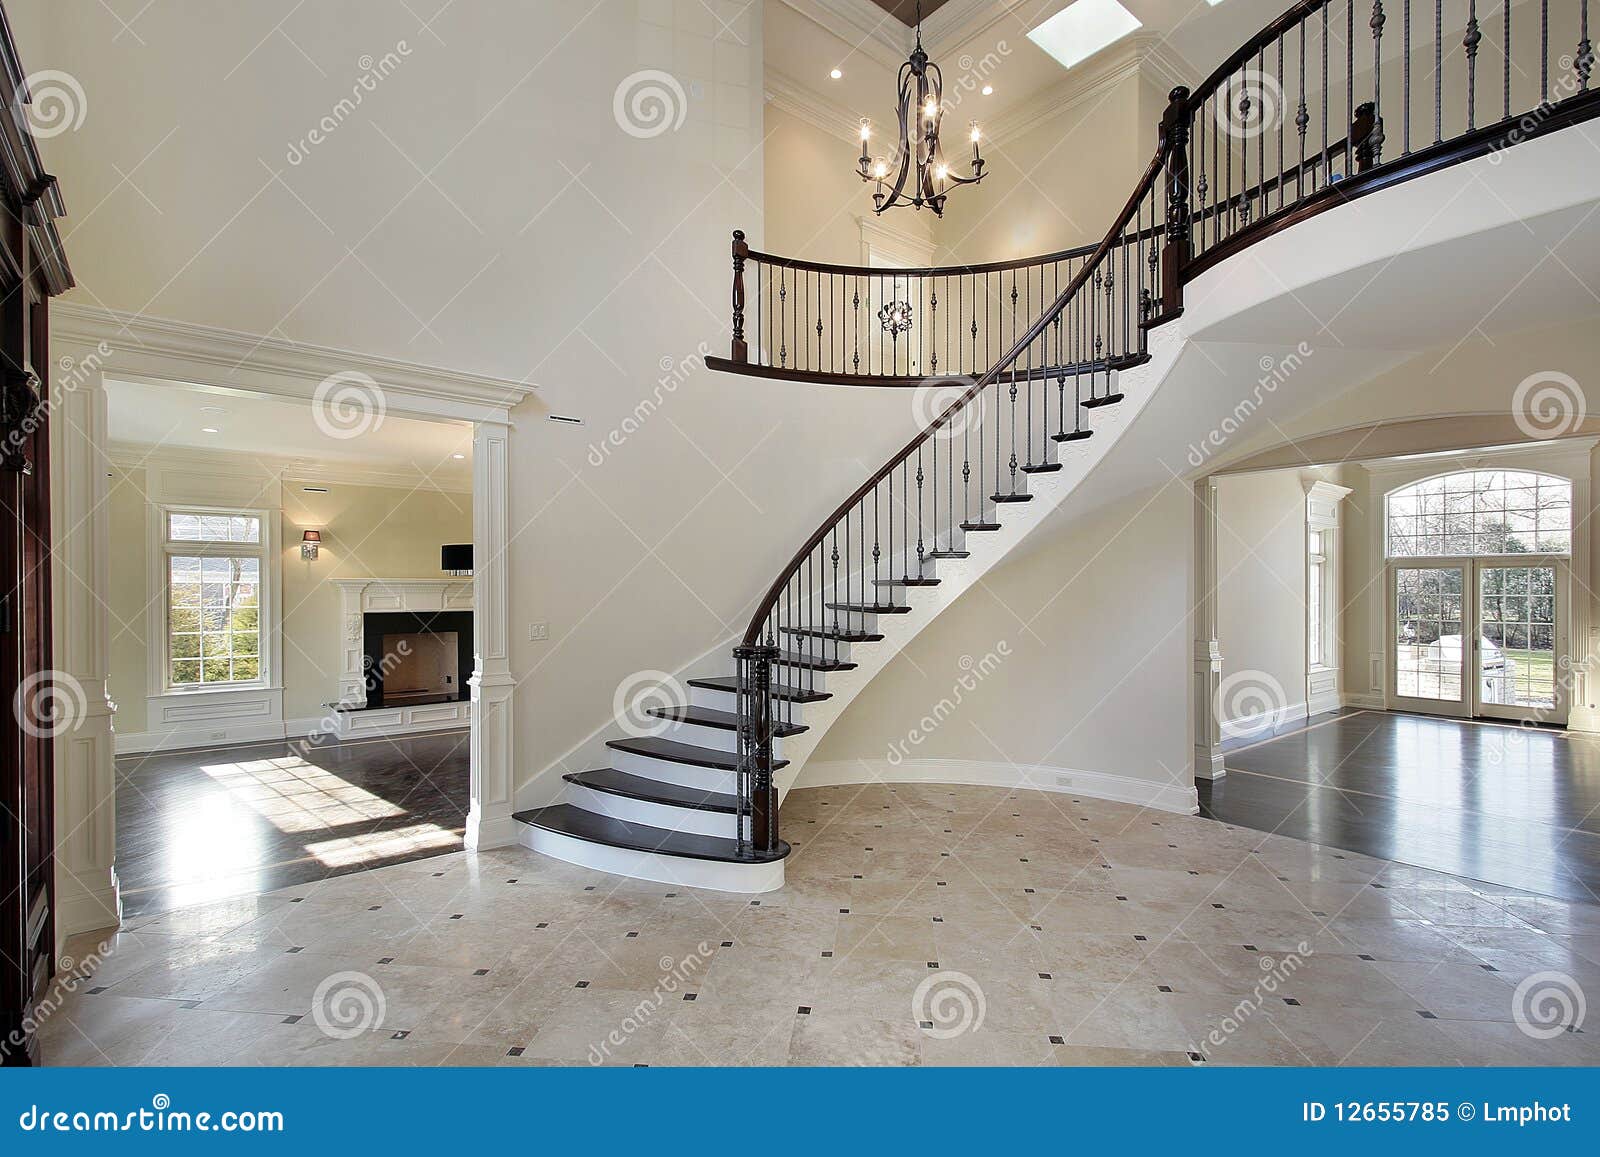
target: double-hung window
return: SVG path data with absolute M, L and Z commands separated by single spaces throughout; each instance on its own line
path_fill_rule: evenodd
M 266 611 L 269 604 L 266 585 L 271 581 L 270 530 L 267 511 L 167 507 L 160 510 L 160 546 L 164 609 L 166 691 L 182 691 L 260 686 L 269 682 Z

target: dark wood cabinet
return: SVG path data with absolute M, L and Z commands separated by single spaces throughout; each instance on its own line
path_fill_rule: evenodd
M 40 1061 L 31 1015 L 53 971 L 53 747 L 56 716 L 51 643 L 51 544 L 49 435 L 52 406 L 48 300 L 73 284 L 54 222 L 64 211 L 55 180 L 44 172 L 21 103 L 28 98 L 22 69 L 2 7 L 0 12 L 0 201 L 0 493 L 0 973 L 0 1064 L 27 1065 Z

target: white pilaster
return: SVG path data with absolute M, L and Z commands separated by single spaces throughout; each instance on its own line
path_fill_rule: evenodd
M 1222 656 L 1217 635 L 1217 487 L 1213 479 L 1203 479 L 1195 484 L 1195 609 L 1194 672 L 1195 774 L 1197 779 L 1217 780 L 1225 775 L 1221 745 L 1221 730 L 1215 705 L 1222 672 Z
M 470 682 L 474 707 L 471 728 L 471 798 L 465 833 L 466 846 L 472 850 L 515 844 L 515 825 L 512 819 L 512 699 L 516 685 L 509 668 L 509 626 L 507 554 L 509 543 L 509 427 L 503 423 L 480 421 L 474 426 L 474 470 L 473 515 L 474 524 L 473 591 L 476 667 Z
M 113 715 L 109 684 L 110 616 L 102 592 L 109 591 L 108 402 L 101 372 L 92 369 L 61 393 L 51 416 L 53 484 L 52 554 L 55 678 L 74 708 L 62 717 L 63 728 L 55 738 L 55 893 L 57 946 L 75 934 L 116 927 L 120 922 L 120 894 L 115 867 L 116 833 Z

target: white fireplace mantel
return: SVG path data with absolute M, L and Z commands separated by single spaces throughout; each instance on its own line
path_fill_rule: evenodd
M 442 579 L 410 578 L 363 578 L 330 580 L 341 590 L 342 660 L 338 702 L 343 705 L 357 707 L 366 705 L 364 666 L 363 617 L 366 613 L 456 611 L 473 611 L 473 581 L 471 577 L 450 577 Z

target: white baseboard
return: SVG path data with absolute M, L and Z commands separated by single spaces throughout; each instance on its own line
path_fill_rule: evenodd
M 1336 689 L 1330 692 L 1315 694 L 1308 699 L 1306 710 L 1306 718 L 1311 718 L 1337 710 L 1343 705 L 1343 697 Z
M 1189 814 L 1198 812 L 1198 796 L 1192 783 L 1161 783 L 1111 773 L 1035 765 L 1016 765 L 1000 762 L 933 759 L 908 760 L 892 766 L 887 759 L 807 762 L 792 787 L 799 788 L 880 782 L 897 783 L 935 783 L 1020 788 L 1086 796 Z
M 1245 738 L 1264 738 L 1269 736 L 1278 728 L 1291 723 L 1303 721 L 1308 717 L 1308 706 L 1304 701 L 1269 711 L 1220 722 L 1221 737 L 1224 741 Z
M 1380 694 L 1372 693 L 1345 693 L 1342 697 L 1342 705 L 1346 708 L 1368 710 L 1386 710 L 1385 698 Z
M 296 739 L 315 734 L 327 734 L 326 743 L 353 742 L 382 738 L 393 738 L 462 729 L 467 723 L 454 719 L 394 725 L 381 728 L 352 730 L 343 735 L 329 735 L 324 717 L 310 717 L 290 721 L 223 728 L 212 727 L 129 733 L 115 733 L 115 755 L 140 754 L 162 751 L 231 747 Z M 217 738 L 219 730 L 225 737 Z

